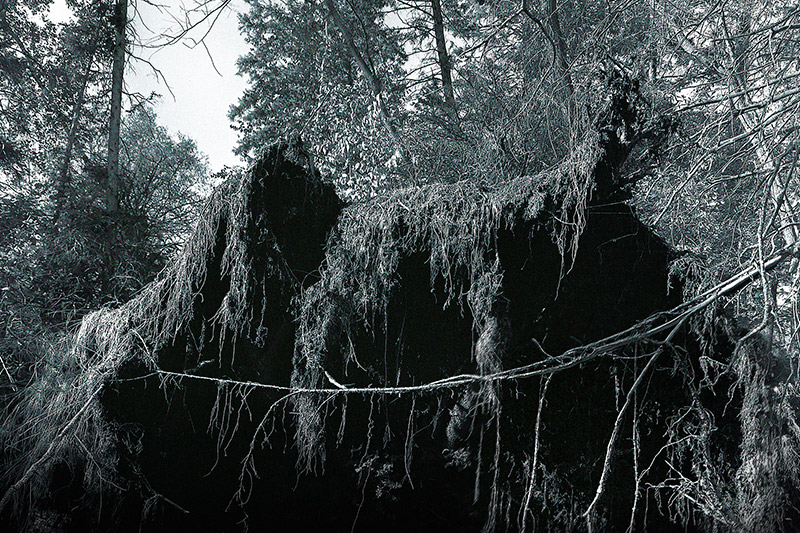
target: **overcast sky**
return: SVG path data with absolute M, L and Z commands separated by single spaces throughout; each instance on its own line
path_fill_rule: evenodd
M 135 61 L 130 63 L 130 68 L 126 73 L 126 89 L 130 92 L 137 92 L 147 95 L 154 91 L 163 96 L 155 107 L 161 124 L 173 132 L 182 132 L 195 140 L 200 150 L 208 155 L 212 171 L 241 162 L 232 152 L 237 135 L 231 128 L 227 115 L 230 105 L 237 102 L 246 85 L 245 79 L 236 75 L 236 59 L 247 51 L 247 46 L 238 32 L 238 12 L 247 8 L 242 0 L 232 0 L 231 4 L 223 11 L 206 37 L 205 42 L 208 52 L 201 45 L 191 48 L 189 40 L 156 50 L 135 49 L 135 53 L 148 60 L 163 73 L 174 97 L 161 79 L 144 63 Z M 129 7 L 129 18 L 133 18 L 139 39 L 145 41 L 155 35 L 176 30 L 170 15 L 180 16 L 180 5 L 193 5 L 194 0 L 168 0 L 162 3 L 166 8 L 163 12 L 142 1 L 130 4 L 139 6 L 139 13 L 134 17 L 133 8 Z M 56 0 L 50 16 L 55 20 L 63 20 L 68 12 L 63 0 Z M 190 38 L 199 39 L 208 29 L 208 23 L 189 34 Z

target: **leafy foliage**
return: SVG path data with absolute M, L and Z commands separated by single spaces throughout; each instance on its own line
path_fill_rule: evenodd
M 231 109 L 230 116 L 241 137 L 237 150 L 240 155 L 251 155 L 282 138 L 289 132 L 300 134 L 316 150 L 315 161 L 322 170 L 335 176 L 351 191 L 373 188 L 393 173 L 390 163 L 394 149 L 386 139 L 366 82 L 360 76 L 356 65 L 339 43 L 340 37 L 320 4 L 292 0 L 283 4 L 252 1 L 248 12 L 241 15 L 241 29 L 252 50 L 238 61 L 240 72 L 248 76 L 251 83 L 238 104 Z M 346 14 L 348 25 L 360 29 L 354 33 L 358 46 L 370 52 L 370 60 L 388 93 L 394 94 L 399 90 L 396 81 L 403 55 L 394 38 L 394 33 L 381 24 L 381 4 L 369 0 L 353 4 L 353 10 Z M 392 112 L 396 115 L 403 113 L 393 98 Z

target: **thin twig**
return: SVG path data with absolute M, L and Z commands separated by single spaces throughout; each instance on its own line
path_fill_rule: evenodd
M 645 366 L 640 373 L 627 393 L 625 402 L 619 411 L 607 446 L 606 454 L 601 475 L 594 498 L 582 516 L 586 520 L 588 529 L 591 533 L 592 527 L 592 521 L 596 507 L 604 491 L 610 471 L 614 450 L 616 446 L 616 439 L 622 424 L 623 418 L 635 395 L 637 389 L 651 369 L 654 365 L 660 354 L 664 351 L 662 345 L 653 353 Z M 669 344 L 680 328 L 688 318 L 688 314 L 678 323 L 674 327 L 665 341 L 665 344 Z

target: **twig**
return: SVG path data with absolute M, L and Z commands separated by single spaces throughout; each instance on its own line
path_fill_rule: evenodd
M 2 368 L 9 380 L 10 385 L 12 389 L 12 390 L 17 391 L 18 389 L 16 382 L 9 371 L 5 362 L 2 356 L 0 356 L 0 363 L 2 366 Z
M 344 390 L 348 388 L 338 382 L 329 374 L 327 370 L 323 370 L 324 373 L 329 382 L 334 386 L 339 389 Z
M 413 428 L 413 422 L 416 399 L 416 396 L 412 396 L 412 402 L 409 417 L 404 454 L 404 464 L 406 476 L 412 491 L 414 487 L 410 472 L 410 465 L 414 443 L 413 442 L 414 431 Z
M 592 527 L 592 519 L 594 515 L 595 509 L 604 491 L 611 468 L 611 464 L 617 436 L 621 427 L 623 418 L 635 395 L 637 389 L 644 379 L 645 376 L 654 365 L 658 357 L 663 351 L 663 344 L 654 352 L 640 373 L 627 393 L 625 402 L 619 411 L 607 446 L 606 454 L 601 475 L 594 498 L 582 516 L 586 520 L 588 529 L 591 533 Z M 665 341 L 665 345 L 669 343 L 683 324 L 688 318 L 688 314 L 678 323 L 674 327 Z
M 639 418 L 637 397 L 634 394 L 634 401 L 632 419 L 631 437 L 633 445 L 634 492 L 633 496 L 634 500 L 631 509 L 631 515 L 628 529 L 626 533 L 634 533 L 636 522 L 636 516 L 638 508 L 638 504 L 640 499 L 640 476 L 639 472 L 640 440 L 638 429 L 638 422 Z M 634 360 L 634 373 L 637 369 L 637 360 Z
M 536 479 L 536 473 L 538 466 L 538 459 L 540 443 L 540 432 L 542 413 L 546 394 L 552 375 L 548 375 L 540 385 L 540 393 L 535 426 L 534 449 L 529 484 L 525 496 L 525 502 L 522 510 L 521 529 L 522 533 L 526 531 L 527 514 L 529 511 L 530 502 Z

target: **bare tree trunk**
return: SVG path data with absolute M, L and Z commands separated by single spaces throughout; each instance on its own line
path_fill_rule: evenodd
M 338 11 L 333 0 L 325 0 L 325 4 L 334 23 L 342 35 L 346 46 L 349 53 L 356 62 L 362 74 L 369 85 L 372 93 L 378 104 L 379 110 L 383 124 L 406 163 L 410 161 L 406 152 L 398 131 L 390 115 L 383 96 L 383 89 L 382 84 L 377 76 L 357 49 L 351 33 Z
M 127 0 L 116 0 L 114 15 L 115 36 L 113 54 L 111 104 L 111 113 L 109 127 L 107 172 L 108 180 L 106 208 L 113 213 L 119 209 L 120 182 L 119 171 L 120 130 L 121 116 L 121 106 L 125 60 L 127 13 Z
M 566 95 L 570 100 L 574 94 L 574 90 L 570 74 L 566 51 L 566 47 L 562 33 L 556 0 L 546 0 L 546 11 L 547 21 L 550 32 L 557 66 L 562 78 L 565 88 Z
M 652 83 L 654 83 L 658 73 L 658 53 L 656 43 L 657 35 L 654 22 L 658 17 L 656 0 L 649 0 L 649 23 L 650 27 L 648 33 L 648 37 L 649 41 L 648 45 L 647 72 L 648 80 Z
M 59 219 L 63 211 L 66 198 L 66 194 L 70 178 L 69 173 L 72 155 L 82 113 L 85 96 L 85 92 L 87 87 L 96 50 L 96 45 L 94 45 L 90 52 L 73 109 L 70 128 L 68 132 L 64 155 L 56 186 L 56 204 L 55 221 Z
M 431 0 L 432 11 L 433 15 L 433 26 L 438 58 L 438 62 L 441 74 L 442 83 L 442 87 L 445 103 L 448 108 L 448 112 L 454 119 L 458 119 L 456 103 L 453 86 L 450 58 L 447 49 L 444 31 L 443 12 L 442 14 L 441 0 Z

